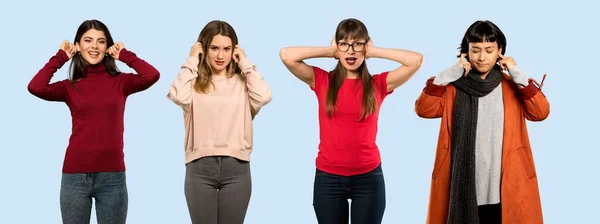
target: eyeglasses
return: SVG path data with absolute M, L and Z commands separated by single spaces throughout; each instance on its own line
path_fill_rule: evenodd
M 357 42 L 350 44 L 343 42 L 341 42 L 337 44 L 338 50 L 342 52 L 346 52 L 347 51 L 352 47 L 353 51 L 362 51 L 364 48 L 366 44 L 365 42 Z

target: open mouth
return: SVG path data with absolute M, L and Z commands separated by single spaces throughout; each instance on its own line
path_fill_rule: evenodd
M 346 59 L 345 57 L 345 61 L 348 63 L 346 64 L 353 65 L 356 63 L 357 59 L 358 58 L 352 57 L 347 57 Z
M 222 66 L 226 63 L 223 61 L 215 61 L 215 62 L 218 66 Z
M 89 52 L 88 53 L 91 58 L 97 58 L 101 55 L 100 54 L 99 52 L 91 51 Z

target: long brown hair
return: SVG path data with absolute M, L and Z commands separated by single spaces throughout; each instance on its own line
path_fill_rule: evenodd
M 363 92 L 361 111 L 359 119 L 362 120 L 373 113 L 377 111 L 377 106 L 374 87 L 372 83 L 372 77 L 368 71 L 366 61 L 362 61 L 364 62 L 359 66 L 358 71 L 360 81 L 362 82 Z M 329 87 L 327 92 L 326 109 L 328 117 L 332 117 L 336 107 L 336 103 L 339 90 L 346 77 L 347 71 L 339 60 L 334 70 L 330 73 L 329 80 Z M 335 37 L 336 42 L 341 40 L 350 38 L 353 39 L 362 39 L 368 42 L 370 38 L 366 26 L 361 21 L 351 18 L 350 19 L 346 19 L 340 22 L 336 30 Z M 365 53 L 366 48 L 362 51 Z
M 115 44 L 109 30 L 105 24 L 98 20 L 93 19 L 91 20 L 87 20 L 82 23 L 77 30 L 74 40 L 74 43 L 79 43 L 84 33 L 92 29 L 98 30 L 103 32 L 106 38 L 107 44 L 107 49 Z M 83 57 L 78 51 L 73 57 L 69 69 L 70 78 L 69 79 L 70 83 L 73 84 L 81 79 L 85 76 L 86 68 L 88 64 Z M 102 62 L 105 66 L 108 73 L 112 76 L 116 76 L 120 74 L 115 62 L 115 58 L 105 55 Z
M 202 48 L 204 53 L 200 56 L 200 62 L 198 66 L 198 77 L 194 86 L 195 90 L 200 93 L 207 93 L 210 85 L 212 85 L 211 77 L 213 73 L 213 71 L 210 65 L 207 61 L 207 55 L 208 49 L 212 41 L 214 36 L 219 35 L 230 37 L 234 48 L 238 43 L 238 39 L 234 29 L 231 25 L 226 22 L 218 20 L 213 20 L 206 25 L 199 34 L 198 41 L 202 43 Z M 239 74 L 241 71 L 238 66 L 236 62 L 232 59 L 227 68 L 227 75 L 230 76 L 234 74 Z M 233 50 L 231 53 L 233 54 Z

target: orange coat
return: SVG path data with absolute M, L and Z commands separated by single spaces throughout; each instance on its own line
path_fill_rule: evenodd
M 527 87 L 519 89 L 509 76 L 504 73 L 502 83 L 501 81 L 504 106 L 504 122 L 501 175 L 501 190 L 502 224 L 536 224 L 543 223 L 542 213 L 536 173 L 527 130 L 525 119 L 532 121 L 543 121 L 549 114 L 549 103 L 541 90 L 541 86 L 531 78 Z M 426 223 L 431 224 L 446 224 L 448 214 L 450 185 L 451 135 L 452 118 L 456 89 L 453 85 L 441 86 L 434 85 L 432 77 L 415 103 L 415 109 L 418 116 L 424 118 L 442 118 L 437 146 L 430 190 L 430 195 Z

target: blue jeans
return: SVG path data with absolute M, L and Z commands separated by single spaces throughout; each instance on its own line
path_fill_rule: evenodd
M 60 196 L 60 203 L 62 218 L 64 224 L 81 224 L 90 223 L 91 210 L 92 206 L 92 198 L 95 199 L 96 214 L 98 224 L 124 224 L 126 220 L 128 202 L 128 198 L 125 172 L 100 172 L 96 173 L 64 173 L 62 176 Z
M 372 171 L 366 173 L 347 177 L 326 173 L 320 170 L 316 169 L 313 198 L 313 205 L 318 222 L 324 224 L 349 224 L 349 215 L 353 224 L 381 224 L 386 204 L 385 191 L 385 184 L 381 164 Z M 350 210 L 348 199 L 352 201 Z

